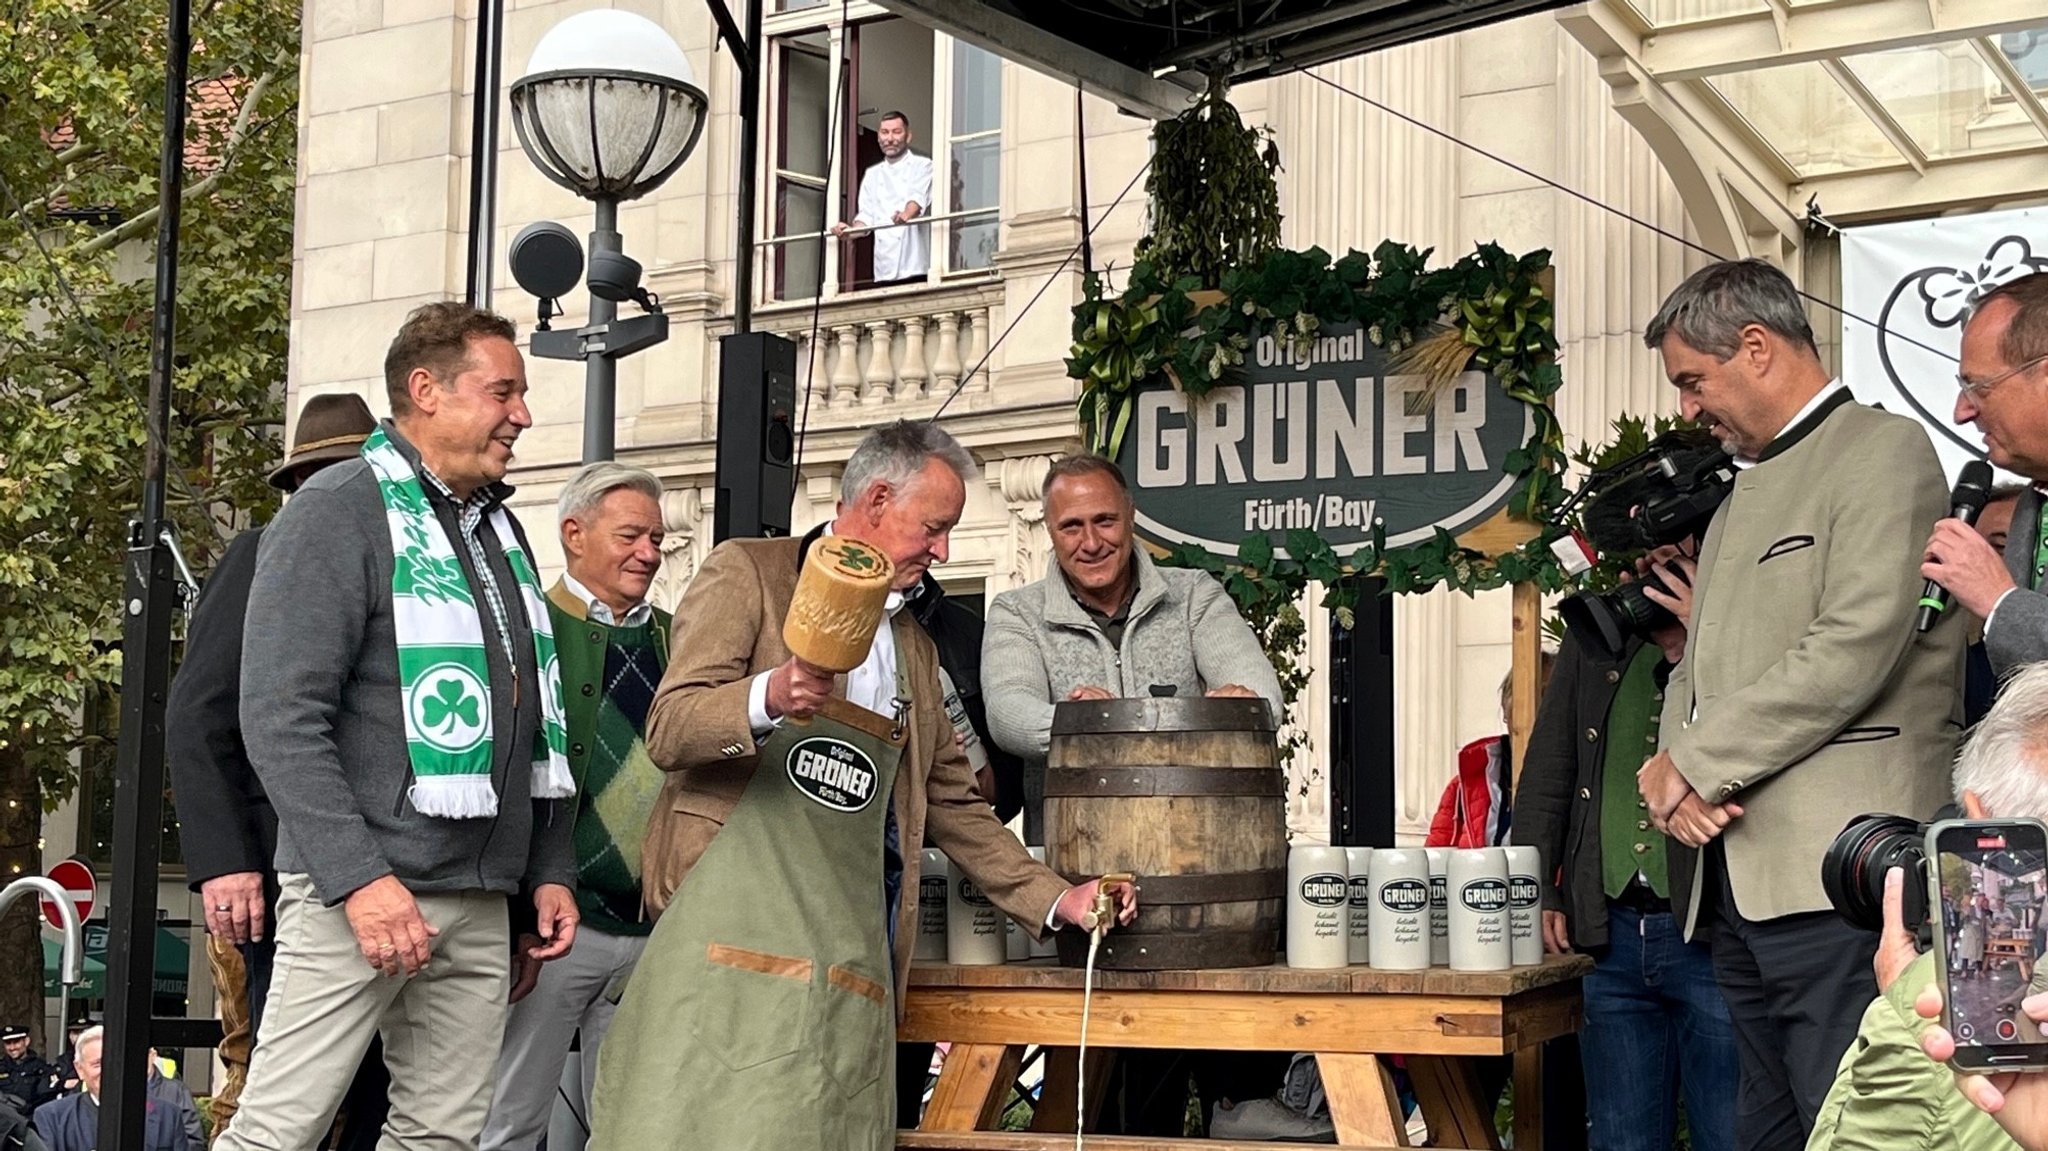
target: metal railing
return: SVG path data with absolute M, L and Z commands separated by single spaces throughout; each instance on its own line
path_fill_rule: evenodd
M 0 888 L 0 916 L 23 894 L 35 892 L 49 900 L 58 910 L 63 923 L 62 933 L 63 939 L 59 963 L 60 1006 L 59 1020 L 69 1020 L 68 1006 L 72 988 L 83 981 L 84 950 L 81 924 L 70 893 L 46 876 L 24 876 Z
M 992 223 L 999 218 L 1000 208 L 989 207 L 929 215 L 921 215 L 912 220 L 871 226 L 857 225 L 849 228 L 843 237 L 834 236 L 830 229 L 763 238 L 756 240 L 756 247 L 771 247 L 800 241 L 842 238 L 850 240 L 890 229 L 936 223 L 946 223 L 966 219 L 986 219 Z

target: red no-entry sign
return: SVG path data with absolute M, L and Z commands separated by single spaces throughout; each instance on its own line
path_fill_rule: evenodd
M 76 859 L 65 859 L 53 865 L 47 873 L 48 877 L 66 891 L 81 923 L 89 917 L 95 905 L 96 881 L 90 868 Z M 62 931 L 64 922 L 57 904 L 46 897 L 38 900 L 45 920 L 55 929 Z

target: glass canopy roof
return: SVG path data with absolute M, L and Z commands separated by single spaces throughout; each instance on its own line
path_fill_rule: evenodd
M 1781 175 L 1793 183 L 1842 174 L 1928 168 L 1956 161 L 2048 152 L 2048 117 L 2040 96 L 2048 90 L 2048 21 L 2030 15 L 2024 27 L 1998 14 L 2025 15 L 2031 4 L 1988 5 L 1965 0 L 1907 5 L 1888 0 L 1595 0 L 1641 37 L 1640 64 L 1664 85 L 1685 85 L 1737 135 L 1747 137 L 1784 165 Z M 1944 25 L 1944 9 L 1966 9 L 1955 15 Z

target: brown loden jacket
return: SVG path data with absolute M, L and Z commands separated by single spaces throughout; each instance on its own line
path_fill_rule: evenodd
M 802 540 L 727 540 L 710 553 L 675 612 L 669 663 L 647 718 L 645 743 L 652 760 L 668 774 L 650 821 L 642 855 L 644 896 L 650 916 L 658 916 L 738 804 L 759 762 L 746 709 L 751 679 L 791 657 L 781 632 L 800 569 Z M 898 1011 L 903 1003 L 915 938 L 921 852 L 927 841 L 942 850 L 1004 911 L 1037 936 L 1068 884 L 1032 858 L 978 793 L 970 767 L 955 742 L 938 681 L 936 648 L 907 611 L 893 620 L 898 656 L 913 695 L 911 728 L 893 797 L 903 856 L 902 893 L 895 934 Z M 845 695 L 842 675 L 834 694 Z

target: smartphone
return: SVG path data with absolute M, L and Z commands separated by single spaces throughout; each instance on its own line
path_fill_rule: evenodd
M 2048 1071 L 2048 1035 L 2018 1007 L 2026 996 L 2048 991 L 2048 966 L 2040 962 L 2048 934 L 2048 830 L 2036 820 L 1946 820 L 1931 825 L 1926 838 L 1930 908 L 1938 908 L 1931 925 L 1936 942 L 1945 1025 L 1957 1043 L 1952 1065 L 1961 1071 Z

